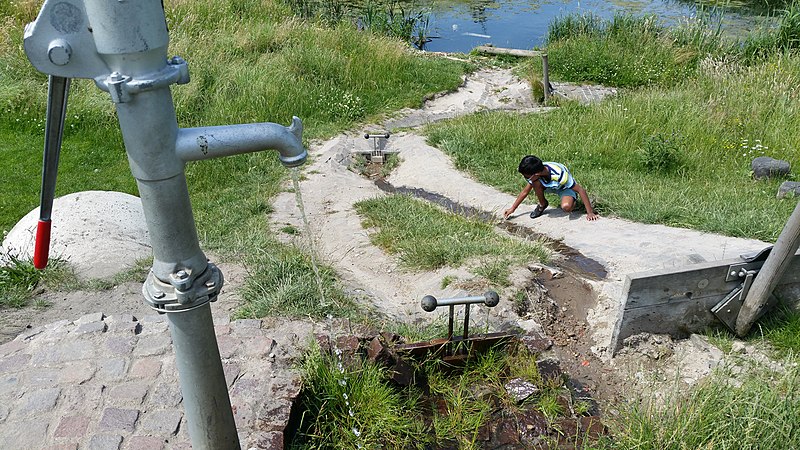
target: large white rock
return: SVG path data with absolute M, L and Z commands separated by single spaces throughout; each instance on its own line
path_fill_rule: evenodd
M 124 193 L 105 191 L 85 191 L 67 195 L 54 200 L 52 219 L 50 259 L 58 258 L 67 261 L 81 279 L 105 278 L 111 277 L 133 265 L 135 261 L 151 256 L 149 236 L 140 199 L 135 196 Z M 11 254 L 23 258 L 32 258 L 37 224 L 40 208 L 36 208 L 20 220 L 8 234 L 3 242 L 3 255 Z

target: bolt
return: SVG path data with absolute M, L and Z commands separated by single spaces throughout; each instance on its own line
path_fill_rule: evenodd
M 188 273 L 184 270 L 180 270 L 176 272 L 175 276 L 180 280 L 184 280 L 188 277 Z
M 153 292 L 153 297 L 156 299 L 161 299 L 165 297 L 165 293 L 163 291 L 157 290 Z
M 122 81 L 125 79 L 124 78 L 120 73 L 115 71 L 116 72 L 112 72 L 109 77 L 112 82 L 117 82 Z
M 54 64 L 59 66 L 63 66 L 69 63 L 72 51 L 70 46 L 64 39 L 56 39 L 51 42 L 47 52 L 49 60 Z
M 207 280 L 205 284 L 206 287 L 211 288 L 215 287 L 216 284 L 215 281 L 211 280 Z

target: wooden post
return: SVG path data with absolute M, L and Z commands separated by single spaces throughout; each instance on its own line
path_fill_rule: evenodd
M 503 55 L 508 55 L 520 57 L 531 57 L 542 56 L 543 72 L 544 104 L 546 105 L 549 99 L 550 92 L 549 87 L 549 70 L 548 57 L 546 52 L 529 50 L 513 49 L 488 46 L 477 46 L 474 50 L 480 53 Z
M 800 245 L 800 201 L 798 203 L 754 281 L 745 299 L 736 321 L 736 334 L 740 337 L 747 335 L 755 321 L 765 312 L 764 308 L 772 292 L 789 266 L 793 256 Z
M 544 100 L 544 104 L 547 105 L 549 98 L 549 93 L 550 95 L 549 88 L 550 84 L 549 83 L 549 72 L 548 57 L 547 53 L 542 53 L 543 75 Z

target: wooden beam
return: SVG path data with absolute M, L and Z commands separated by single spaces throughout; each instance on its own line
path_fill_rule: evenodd
M 541 56 L 545 52 L 527 50 L 504 48 L 488 46 L 479 46 L 474 48 L 474 50 L 480 53 L 496 54 L 516 56 L 521 57 L 530 57 Z

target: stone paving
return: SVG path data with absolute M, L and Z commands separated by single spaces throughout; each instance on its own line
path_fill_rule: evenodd
M 108 316 L 96 312 L 73 321 L 65 320 L 26 330 L 15 339 L 0 346 L 0 449 L 101 450 L 158 450 L 191 448 L 177 375 L 174 354 L 166 316 L 152 315 L 137 319 L 130 315 Z M 215 329 L 242 448 L 284 449 L 283 432 L 287 425 L 292 404 L 301 390 L 299 377 L 289 364 L 303 340 L 309 340 L 310 326 L 300 327 L 289 323 L 286 328 L 302 334 L 266 328 L 262 320 L 235 320 L 215 318 Z M 281 345 L 267 334 L 274 332 L 282 341 Z

